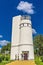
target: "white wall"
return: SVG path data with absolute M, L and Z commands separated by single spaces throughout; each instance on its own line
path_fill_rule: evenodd
M 13 17 L 12 22 L 12 32 L 11 45 L 11 58 L 12 60 L 15 59 L 15 54 L 18 54 L 18 46 L 15 46 L 19 44 L 19 38 L 20 30 L 19 30 L 20 18 L 22 16 L 18 15 L 20 16 Z
M 18 47 L 11 47 L 11 58 L 9 59 L 14 60 L 15 60 L 15 55 L 18 55 Z
M 23 26 L 25 27 L 21 27 L 21 45 L 22 43 L 25 44 L 27 43 L 28 44 L 33 44 L 32 35 L 32 30 L 31 26 L 26 26 L 27 27 Z M 31 22 L 30 20 L 22 20 L 21 23 L 30 23 L 29 25 L 31 24 Z
M 20 31 L 19 29 L 20 19 L 21 16 L 15 16 L 17 17 L 13 17 L 12 28 L 12 45 L 18 45 L 19 41 L 19 37 Z

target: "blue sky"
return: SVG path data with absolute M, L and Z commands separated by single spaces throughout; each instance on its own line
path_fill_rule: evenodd
M 0 48 L 2 43 L 3 46 L 5 42 L 6 45 L 8 41 L 9 43 L 11 41 L 11 37 L 12 23 L 12 18 L 13 16 L 22 15 L 30 15 L 31 17 L 32 22 L 32 26 L 35 30 L 37 32 L 36 35 L 39 34 L 43 34 L 43 0 L 0 0 Z M 17 5 L 18 7 L 21 1 L 25 2 L 30 3 L 33 5 L 33 8 L 32 8 L 34 12 L 33 14 L 26 12 L 28 10 L 24 11 L 26 10 L 21 10 L 17 9 Z

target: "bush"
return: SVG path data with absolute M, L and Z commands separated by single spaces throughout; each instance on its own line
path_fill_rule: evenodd
M 5 57 L 5 60 L 8 61 L 10 59 L 7 57 Z
M 0 56 L 0 62 L 2 62 L 2 58 Z
M 5 57 L 5 56 L 3 54 L 2 59 L 3 61 Z
M 41 58 L 41 59 L 43 63 L 43 55 Z

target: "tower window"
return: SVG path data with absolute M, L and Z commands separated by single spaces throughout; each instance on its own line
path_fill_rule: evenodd
M 31 24 L 27 23 L 21 23 L 20 26 L 20 28 L 25 27 L 31 27 Z
M 27 23 L 25 23 L 24 26 L 27 26 Z

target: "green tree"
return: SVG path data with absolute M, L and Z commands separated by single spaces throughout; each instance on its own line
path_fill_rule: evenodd
M 35 53 L 39 55 L 43 55 L 43 35 L 39 35 L 35 36 L 33 40 L 34 44 Z
M 6 52 L 4 51 L 10 51 L 11 43 L 6 44 L 8 45 L 2 47 L 1 52 L 4 53 Z

